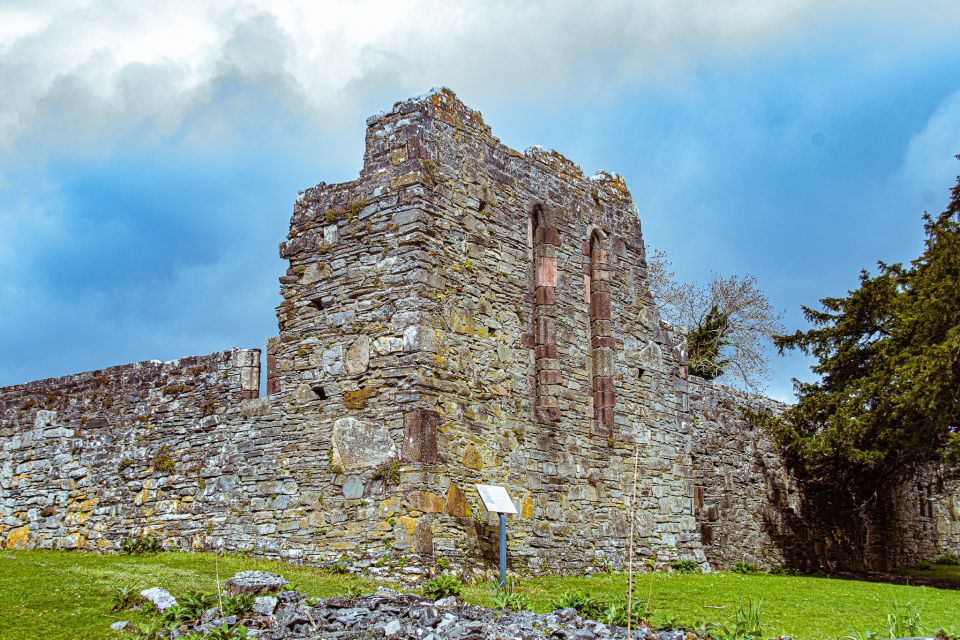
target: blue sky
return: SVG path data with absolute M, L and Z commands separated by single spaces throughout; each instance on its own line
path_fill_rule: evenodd
M 520 3 L 393 2 L 383 3 L 168 2 L 158 6 L 92 1 L 0 4 L 0 255 L 0 386 L 149 358 L 167 359 L 237 346 L 260 347 L 276 330 L 277 279 L 285 266 L 277 255 L 298 190 L 316 183 L 350 180 L 360 168 L 365 118 L 401 99 L 444 84 L 481 112 L 503 142 L 520 149 L 536 144 L 558 149 L 590 173 L 599 168 L 622 173 L 633 191 L 648 244 L 666 251 L 681 279 L 705 281 L 711 273 L 755 275 L 791 329 L 803 326 L 799 307 L 854 286 L 859 268 L 915 257 L 922 247 L 921 212 L 942 210 L 960 164 L 960 39 L 960 4 L 944 2 L 823 2 L 809 1 L 697 3 Z M 788 400 L 793 376 L 806 376 L 807 361 L 796 355 L 774 359 L 769 394 Z

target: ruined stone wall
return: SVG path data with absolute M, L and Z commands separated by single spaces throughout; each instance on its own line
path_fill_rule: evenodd
M 200 545 L 231 516 L 231 504 L 221 499 L 221 489 L 237 484 L 236 466 L 254 445 L 237 421 L 241 405 L 257 395 L 259 376 L 259 351 L 236 350 L 166 362 L 149 361 L 0 389 L 0 543 L 7 547 L 47 547 L 116 549 L 126 536 L 150 534 L 177 538 L 180 546 Z
M 803 502 L 767 437 L 743 410 L 781 412 L 779 403 L 687 377 L 684 348 L 659 320 L 649 292 L 639 216 L 622 178 L 602 172 L 588 178 L 561 154 L 536 148 L 521 153 L 502 145 L 482 119 L 446 89 L 403 103 L 368 120 L 364 165 L 356 181 L 307 189 L 295 203 L 288 237 L 279 248 L 289 265 L 280 280 L 279 335 L 267 341 L 267 397 L 258 398 L 259 351 L 239 350 L 163 363 L 149 362 L 0 389 L 0 541 L 2 545 L 114 549 L 129 535 L 153 535 L 178 548 L 221 548 L 321 562 L 343 561 L 374 572 L 447 558 L 460 568 L 494 561 L 498 521 L 483 510 L 474 483 L 506 485 L 520 513 L 509 524 L 512 568 L 558 571 L 623 565 L 633 509 L 639 554 L 662 563 L 681 557 L 721 566 L 744 560 L 776 565 L 819 543 L 821 556 L 845 545 L 804 525 Z M 932 483 L 930 511 L 913 518 L 918 503 L 904 493 L 901 529 L 928 540 L 910 558 L 960 545 L 956 484 Z M 631 501 L 636 460 L 637 498 Z
M 422 154 L 418 169 L 430 194 L 425 248 L 431 275 L 422 292 L 435 338 L 422 365 L 418 405 L 437 415 L 440 468 L 432 480 L 436 497 L 448 499 L 447 512 L 432 519 L 436 546 L 452 554 L 467 541 L 481 555 L 494 552 L 495 519 L 484 512 L 471 486 L 481 482 L 507 485 L 521 515 L 511 526 L 511 554 L 516 562 L 538 568 L 560 569 L 623 562 L 629 529 L 628 504 L 636 445 L 640 445 L 637 537 L 644 554 L 658 552 L 663 560 L 681 556 L 702 559 L 691 510 L 689 429 L 686 423 L 686 390 L 679 363 L 653 309 L 647 288 L 639 218 L 623 180 L 604 173 L 589 178 L 560 154 L 534 148 L 521 155 L 494 138 L 480 116 L 444 91 L 415 106 L 424 125 L 416 135 Z
M 767 398 L 692 377 L 690 377 L 692 425 L 694 435 L 692 471 L 694 509 L 701 541 L 712 566 L 723 567 L 742 561 L 766 567 L 783 565 L 785 559 L 783 550 L 792 520 L 800 510 L 800 498 L 795 482 L 788 473 L 767 433 L 751 419 L 751 412 L 778 416 L 786 406 Z
M 806 493 L 784 464 L 768 434 L 751 416 L 756 414 L 779 415 L 787 406 L 770 399 L 692 377 L 690 398 L 694 438 L 692 476 L 695 513 L 704 550 L 713 567 L 728 567 L 741 560 L 765 567 L 787 565 L 808 570 L 889 570 L 927 560 L 960 548 L 960 497 L 956 481 L 945 480 L 936 470 L 929 469 L 894 489 L 875 514 L 870 507 L 838 507 L 842 501 Z

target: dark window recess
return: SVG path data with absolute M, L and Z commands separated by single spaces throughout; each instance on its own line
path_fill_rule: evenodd
M 639 368 L 638 371 L 638 378 L 642 378 L 645 372 L 645 369 L 643 368 Z
M 486 208 L 486 201 L 480 198 L 479 203 L 477 209 L 478 212 L 483 212 Z
M 315 386 L 311 388 L 313 392 L 317 397 L 317 398 L 323 400 L 327 399 L 327 396 L 325 390 L 322 386 Z
M 496 335 L 496 328 L 492 327 L 488 327 L 488 334 L 491 338 L 492 337 Z
M 323 310 L 324 308 L 321 297 L 317 297 L 310 300 L 310 305 L 319 310 Z

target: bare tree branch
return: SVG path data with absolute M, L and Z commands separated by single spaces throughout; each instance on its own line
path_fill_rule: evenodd
M 750 275 L 726 277 L 713 273 L 707 286 L 678 282 L 664 251 L 648 249 L 648 281 L 654 301 L 662 318 L 688 336 L 689 369 L 707 377 L 755 391 L 761 390 L 769 376 L 769 363 L 765 350 L 773 336 L 784 332 L 780 322 L 782 315 L 774 309 L 766 295 L 758 288 L 756 276 Z

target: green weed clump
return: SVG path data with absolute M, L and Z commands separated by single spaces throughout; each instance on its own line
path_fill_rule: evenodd
M 757 568 L 754 564 L 744 561 L 738 561 L 731 569 L 732 572 L 742 574 L 752 574 L 757 572 Z
M 121 550 L 125 553 L 131 555 L 140 555 L 158 553 L 164 550 L 161 541 L 155 537 L 145 536 L 137 536 L 125 539 L 121 544 Z
M 175 463 L 172 457 L 170 449 L 167 445 L 162 445 L 158 450 L 152 461 L 152 465 L 155 471 L 163 473 L 172 473 L 175 469 Z
M 507 611 L 519 612 L 532 610 L 529 599 L 523 594 L 509 590 L 502 590 L 493 597 L 493 603 L 495 608 Z
M 117 612 L 130 609 L 142 605 L 145 601 L 135 588 L 128 586 L 116 587 L 111 594 L 111 598 L 113 605 L 110 612 Z
M 422 589 L 423 595 L 435 600 L 451 596 L 462 597 L 464 586 L 462 582 L 454 576 L 443 574 L 427 582 Z
M 745 599 L 741 596 L 739 600 L 738 607 L 733 620 L 731 624 L 713 623 L 708 625 L 709 632 L 718 640 L 737 640 L 760 639 L 764 638 L 764 628 L 761 613 L 763 599 L 753 601 L 749 598 Z
M 572 592 L 568 591 L 562 593 L 553 600 L 549 606 L 552 610 L 556 610 L 568 608 L 573 608 L 583 617 L 589 619 L 598 619 L 609 605 L 604 601 L 581 591 Z
M 682 573 L 695 573 L 699 571 L 699 567 L 695 560 L 684 559 L 682 560 L 675 560 L 670 562 L 669 565 L 675 572 Z
M 934 561 L 934 564 L 940 565 L 951 566 L 960 566 L 960 555 L 952 553 L 948 553 L 941 556 Z
M 926 629 L 922 622 L 921 612 L 911 602 L 903 603 L 894 602 L 886 616 L 886 625 L 882 632 L 871 630 L 858 631 L 852 630 L 850 635 L 845 636 L 844 640 L 880 640 L 884 638 L 896 638 L 917 637 L 925 635 Z M 937 639 L 952 640 L 951 632 L 941 628 L 936 635 Z

